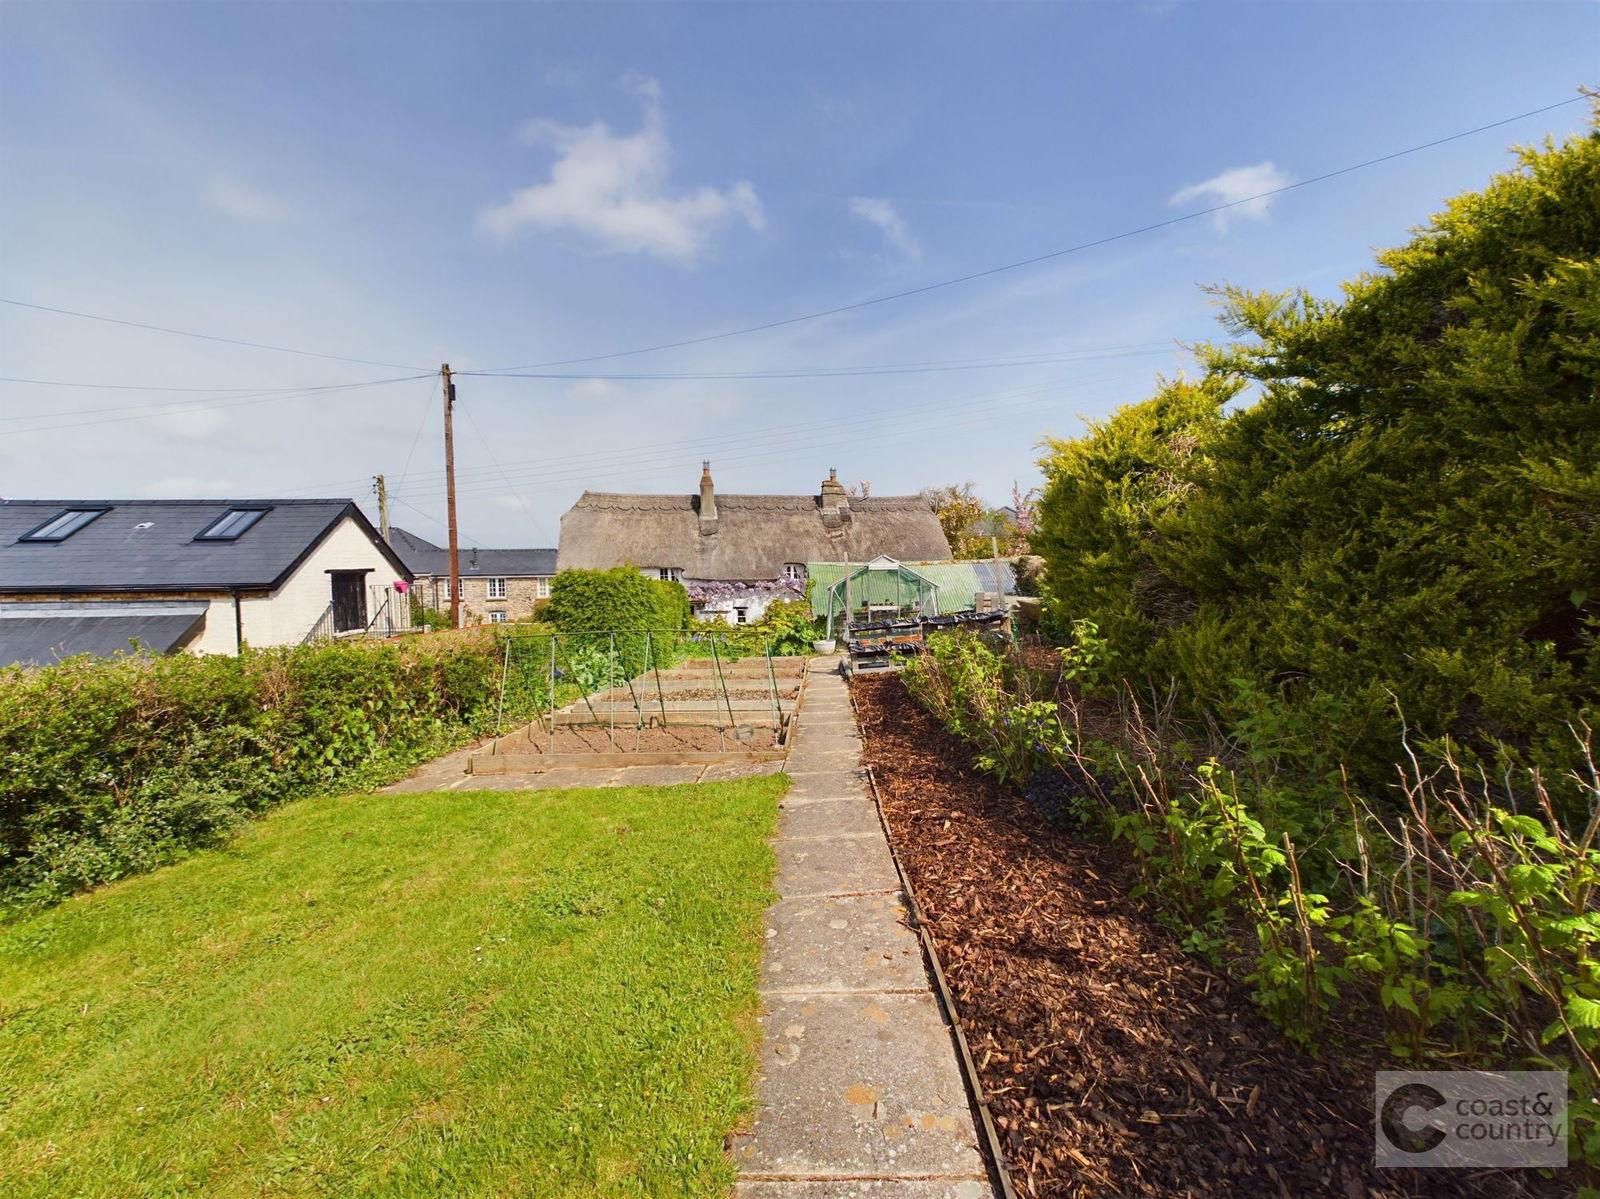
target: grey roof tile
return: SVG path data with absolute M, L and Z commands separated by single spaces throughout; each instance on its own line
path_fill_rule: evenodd
M 269 588 L 278 585 L 346 514 L 351 515 L 381 547 L 382 543 L 354 501 L 347 499 L 223 499 L 211 500 L 0 500 L 0 594 L 130 591 L 225 591 L 235 588 Z M 28 543 L 18 539 L 66 508 L 102 505 L 109 509 L 105 514 L 58 543 Z M 194 537 L 231 508 L 257 506 L 271 509 L 235 541 L 196 541 Z M 398 572 L 406 573 L 401 558 L 385 547 Z

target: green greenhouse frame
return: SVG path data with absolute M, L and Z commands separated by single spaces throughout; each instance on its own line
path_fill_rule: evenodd
M 939 585 L 917 571 L 894 559 L 881 556 L 850 569 L 839 579 L 826 588 L 825 599 L 826 637 L 833 639 L 836 617 L 842 615 L 847 629 L 854 612 L 865 608 L 869 616 L 880 616 L 885 619 L 903 619 L 911 616 L 926 617 L 939 615 Z

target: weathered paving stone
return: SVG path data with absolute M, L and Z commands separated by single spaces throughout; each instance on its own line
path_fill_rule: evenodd
M 858 768 L 860 760 L 860 751 L 855 749 L 822 751 L 818 750 L 802 750 L 792 754 L 789 760 L 789 773 L 796 775 L 833 770 L 852 770 Z
M 858 991 L 922 989 L 928 985 L 918 939 L 906 924 L 910 914 L 899 894 L 870 895 L 782 900 L 767 911 L 763 988 L 769 991 Z
M 785 764 L 781 761 L 744 764 L 730 764 L 712 765 L 705 767 L 700 780 L 704 782 L 725 781 L 753 776 L 774 774 L 783 771 Z
M 860 840 L 840 839 L 825 841 L 778 841 L 775 846 L 778 859 L 778 867 L 774 888 L 782 898 L 897 890 L 900 882 L 885 841 L 881 838 Z
M 763 1023 L 758 1109 L 751 1132 L 735 1138 L 732 1157 L 741 1174 L 757 1176 L 919 1176 L 983 1178 L 984 1169 L 949 1035 L 930 993 L 783 997 L 769 1000 Z
M 615 767 L 600 769 L 556 768 L 537 775 L 527 776 L 532 780 L 526 788 L 536 790 L 576 788 L 600 788 L 606 786 L 618 771 Z
M 866 834 L 881 835 L 881 825 L 875 805 L 868 799 L 860 798 L 831 803 L 800 803 L 791 805 L 785 800 L 780 806 L 782 810 L 777 828 L 777 838 L 784 839 Z
M 865 795 L 868 777 L 865 768 L 841 769 L 798 768 L 792 763 L 788 763 L 784 771 L 795 780 L 789 795 L 810 792 L 824 792 L 835 795 L 854 792 Z
M 830 1180 L 805 1179 L 747 1180 L 735 1184 L 734 1199 L 989 1199 L 992 1193 L 988 1182 L 975 1179 L 847 1179 Z
M 613 785 L 628 786 L 653 786 L 683 784 L 697 782 L 704 767 L 688 765 L 684 766 L 657 766 L 625 767 L 618 772 Z

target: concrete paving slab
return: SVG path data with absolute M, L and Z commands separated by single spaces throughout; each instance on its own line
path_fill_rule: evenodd
M 734 1188 L 734 1199 L 988 1199 L 992 1192 L 986 1180 L 961 1178 L 943 1179 L 872 1179 L 840 1178 L 828 1180 L 806 1179 L 741 1180 Z
M 790 752 L 788 764 L 792 772 L 804 772 L 808 770 L 830 770 L 835 768 L 852 769 L 859 765 L 862 750 L 858 742 L 815 742 L 802 738 L 801 742 Z
M 704 767 L 690 765 L 686 766 L 655 766 L 625 767 L 617 772 L 615 780 L 618 785 L 629 786 L 652 786 L 686 784 L 699 781 Z
M 769 1001 L 762 1023 L 760 1104 L 750 1133 L 734 1138 L 733 1158 L 741 1173 L 758 1177 L 831 1175 L 849 1177 L 909 1176 L 982 1179 L 984 1167 L 948 1031 L 930 993 L 788 997 Z
M 809 791 L 826 792 L 830 794 L 851 793 L 866 794 L 868 776 L 865 769 L 800 769 L 786 762 L 784 771 L 794 779 L 794 785 L 789 794 L 803 794 Z
M 800 727 L 794 739 L 794 748 L 798 749 L 811 747 L 842 748 L 859 749 L 862 743 L 861 739 L 855 732 L 853 728 L 842 725 L 834 726 L 815 726 L 807 724 Z
M 783 899 L 767 911 L 763 987 L 769 992 L 908 991 L 928 987 L 919 940 L 907 925 L 910 913 L 899 894 Z
M 779 864 L 773 889 L 786 898 L 898 890 L 900 882 L 886 843 L 881 837 L 873 839 L 837 839 L 826 841 L 779 841 L 774 844 Z
M 602 769 L 557 768 L 531 776 L 532 781 L 527 788 L 535 790 L 577 788 L 598 788 L 606 786 L 618 772 L 615 767 Z
M 715 764 L 705 767 L 699 781 L 705 782 L 722 781 L 754 776 L 775 774 L 785 770 L 785 763 L 781 761 L 770 761 L 745 764 Z
M 875 805 L 870 799 L 858 798 L 832 803 L 804 803 L 791 806 L 786 800 L 782 803 L 777 835 L 779 839 L 807 838 L 843 834 L 881 835 L 881 826 Z

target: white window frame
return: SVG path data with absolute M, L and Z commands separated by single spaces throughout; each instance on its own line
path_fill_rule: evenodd
M 748 624 L 748 606 L 740 605 L 733 608 L 735 619 L 735 624 L 740 625 Z
M 657 570 L 657 577 L 659 581 L 666 581 L 681 582 L 683 572 L 682 568 L 676 567 L 659 567 Z
M 488 613 L 488 617 L 489 623 L 506 623 L 508 620 L 508 613 L 502 610 L 495 610 Z
M 804 582 L 808 576 L 805 564 L 801 563 L 784 563 L 783 578 L 789 581 Z
M 552 579 L 549 577 L 538 577 L 534 580 L 535 584 L 535 597 L 538 599 L 549 599 Z
M 486 580 L 486 598 L 490 600 L 503 600 L 507 598 L 507 579 L 503 577 L 497 578 L 491 577 Z

